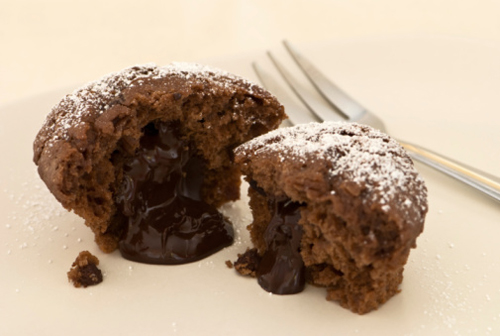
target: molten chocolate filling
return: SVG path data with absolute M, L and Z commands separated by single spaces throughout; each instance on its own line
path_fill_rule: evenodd
M 233 243 L 233 227 L 215 208 L 202 200 L 201 191 L 203 181 L 204 163 L 202 159 L 194 154 L 187 142 L 181 138 L 178 126 L 174 123 L 155 122 L 146 126 L 139 148 L 135 156 L 125 162 L 122 189 L 117 198 L 117 202 L 123 214 L 129 219 L 119 245 L 120 253 L 127 259 L 144 263 L 161 264 L 179 264 L 192 262 L 208 256 Z
M 298 223 L 300 216 L 300 208 L 302 204 L 288 200 L 282 201 L 270 200 L 269 205 L 272 215 L 272 217 L 264 233 L 264 239 L 266 246 L 266 250 L 260 262 L 256 273 L 258 282 L 263 289 L 269 292 L 277 294 L 292 294 L 300 292 L 304 289 L 305 281 L 305 267 L 300 252 L 300 244 L 302 236 L 302 228 Z

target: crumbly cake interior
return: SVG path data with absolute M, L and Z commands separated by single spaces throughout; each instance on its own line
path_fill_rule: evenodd
M 175 63 L 164 68 L 151 65 L 137 66 L 109 75 L 78 90 L 67 96 L 52 110 L 34 142 L 34 161 L 38 166 L 39 174 L 56 198 L 68 209 L 83 217 L 95 234 L 97 243 L 104 252 L 110 252 L 116 249 L 123 231 L 124 216 L 117 206 L 117 196 L 123 184 L 123 167 L 138 151 L 145 129 L 158 123 L 175 123 L 180 138 L 189 144 L 191 152 L 203 161 L 201 197 L 204 202 L 214 207 L 239 197 L 240 172 L 233 162 L 233 149 L 244 142 L 277 127 L 284 117 L 283 107 L 270 93 L 256 85 L 232 74 L 205 66 L 182 63 Z
M 262 258 L 266 253 L 269 245 L 265 240 L 266 232 L 275 210 L 271 204 L 277 200 L 287 199 L 301 204 L 298 224 L 302 229 L 300 252 L 304 264 L 307 283 L 327 288 L 327 299 L 337 301 L 343 306 L 361 315 L 377 308 L 398 292 L 403 277 L 402 273 L 411 248 L 416 247 L 416 238 L 422 232 L 427 206 L 425 185 L 402 147 L 386 135 L 367 127 L 355 124 L 324 123 L 320 124 L 299 125 L 293 128 L 276 130 L 246 143 L 236 149 L 236 161 L 242 165 L 243 172 L 251 186 L 249 191 L 253 220 L 249 227 L 251 238 L 258 255 Z M 235 263 L 235 268 L 251 275 L 249 269 L 258 269 L 252 273 L 258 276 L 260 259 L 255 258 L 255 251 L 251 250 L 240 259 L 244 264 Z
M 99 264 L 99 259 L 88 251 L 81 251 L 73 263 L 71 269 L 67 272 L 68 280 L 73 283 L 74 287 L 78 288 L 81 287 L 85 287 L 96 285 L 103 281 L 103 276 L 101 270 L 97 267 Z

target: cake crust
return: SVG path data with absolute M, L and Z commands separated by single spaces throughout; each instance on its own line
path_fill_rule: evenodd
M 34 142 L 34 160 L 40 176 L 52 193 L 63 206 L 81 216 L 96 235 L 96 242 L 103 251 L 110 252 L 116 249 L 123 219 L 117 210 L 114 198 L 123 177 L 122 167 L 125 160 L 136 152 L 145 127 L 152 122 L 175 122 L 181 125 L 180 134 L 190 143 L 194 145 L 196 154 L 205 160 L 207 171 L 204 177 L 203 198 L 209 204 L 216 206 L 239 197 L 240 172 L 233 164 L 232 149 L 244 142 L 277 127 L 285 115 L 283 107 L 269 92 L 244 79 L 220 70 L 195 64 L 183 63 L 174 63 L 165 67 L 159 67 L 153 64 L 135 66 L 104 77 L 83 87 L 68 95 L 52 109 Z
M 321 124 L 315 123 L 276 130 L 245 143 L 236 149 L 235 161 L 241 165 L 243 173 L 252 186 L 249 190 L 250 204 L 254 218 L 249 228 L 253 244 L 261 256 L 267 251 L 263 236 L 270 219 L 269 201 L 273 199 L 286 199 L 303 204 L 299 224 L 303 230 L 300 252 L 306 268 L 307 279 L 309 283 L 327 288 L 327 299 L 339 301 L 341 305 L 361 314 L 368 312 L 376 308 L 398 292 L 403 270 L 411 248 L 416 247 L 416 238 L 423 230 L 425 215 L 427 211 L 427 188 L 404 149 L 392 138 L 370 127 L 357 124 L 326 122 Z

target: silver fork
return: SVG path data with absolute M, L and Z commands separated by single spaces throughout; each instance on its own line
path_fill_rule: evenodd
M 253 63 L 253 67 L 263 85 L 277 96 L 286 108 L 289 118 L 287 122 L 291 125 L 312 122 L 320 122 L 328 120 L 337 120 L 342 119 L 349 122 L 355 122 L 371 126 L 385 132 L 385 127 L 382 120 L 355 101 L 328 79 L 293 47 L 289 42 L 284 41 L 285 47 L 296 63 L 327 103 L 322 102 L 302 86 L 293 76 L 269 51 L 268 54 L 277 69 L 294 92 L 307 108 L 305 109 L 294 101 L 274 78 L 263 70 L 257 63 Z M 466 165 L 416 145 L 396 139 L 406 149 L 411 158 L 434 168 L 482 192 L 500 202 L 500 179 L 497 177 Z

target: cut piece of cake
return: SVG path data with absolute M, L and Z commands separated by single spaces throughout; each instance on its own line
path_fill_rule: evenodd
M 398 292 L 410 249 L 416 247 L 416 238 L 422 232 L 427 208 L 427 190 L 412 161 L 403 148 L 392 138 L 370 127 L 357 124 L 327 122 L 300 125 L 276 130 L 254 139 L 236 148 L 235 159 L 250 185 L 249 192 L 253 221 L 248 227 L 254 247 L 240 257 L 233 266 L 242 274 L 255 274 L 261 287 L 272 293 L 289 294 L 300 292 L 306 282 L 327 288 L 327 299 L 339 301 L 342 306 L 360 314 L 364 314 L 378 307 Z
M 233 226 L 215 209 L 226 202 L 238 199 L 241 173 L 233 161 L 233 149 L 248 140 L 278 127 L 285 116 L 283 106 L 266 90 L 242 78 L 217 69 L 190 63 L 174 63 L 165 67 L 150 65 L 135 66 L 107 76 L 83 87 L 68 95 L 52 109 L 34 142 L 34 159 L 41 177 L 55 197 L 68 209 L 83 217 L 95 235 L 97 244 L 106 253 L 118 248 L 127 259 L 148 263 L 173 264 L 195 261 L 231 244 L 233 240 Z

